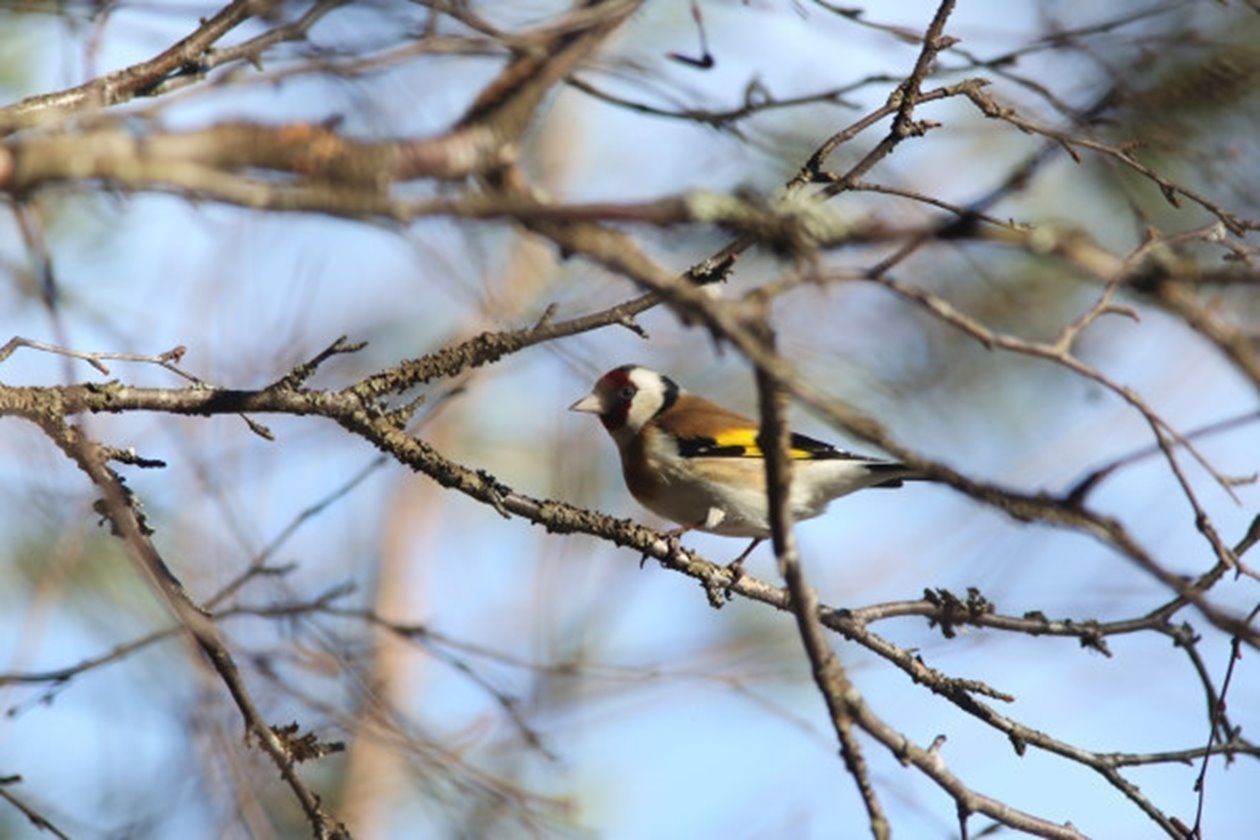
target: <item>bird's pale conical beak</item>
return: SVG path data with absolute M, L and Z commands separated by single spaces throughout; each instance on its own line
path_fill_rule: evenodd
M 591 393 L 578 400 L 569 407 L 570 411 L 598 414 L 602 414 L 604 410 L 603 402 L 597 394 Z

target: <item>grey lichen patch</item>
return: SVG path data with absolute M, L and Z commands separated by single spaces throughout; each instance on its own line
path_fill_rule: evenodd
M 853 238 L 862 225 L 835 212 L 809 195 L 798 192 L 779 199 L 769 199 L 751 194 L 744 195 L 698 190 L 687 193 L 684 200 L 689 216 L 697 222 L 733 228 L 755 237 L 776 252 L 792 254 L 843 243 Z

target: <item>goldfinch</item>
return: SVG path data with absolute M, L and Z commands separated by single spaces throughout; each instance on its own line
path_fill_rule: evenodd
M 622 365 L 601 376 L 590 393 L 570 406 L 570 410 L 597 414 L 619 449 L 625 483 L 636 500 L 650 511 L 682 526 L 670 534 L 673 539 L 689 530 L 753 539 L 752 543 L 731 565 L 737 567 L 770 532 L 763 455 L 759 442 L 759 424 L 752 419 L 682 390 L 673 380 L 657 372 L 637 365 Z M 792 434 L 789 453 L 793 463 L 790 502 L 792 518 L 802 520 L 819 516 L 833 499 L 867 487 L 898 487 L 904 480 L 922 477 L 903 464 L 853 454 L 800 434 Z

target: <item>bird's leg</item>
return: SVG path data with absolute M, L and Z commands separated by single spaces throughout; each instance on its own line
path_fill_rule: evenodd
M 744 562 L 746 559 L 760 543 L 764 541 L 764 538 L 759 537 L 753 539 L 749 546 L 736 558 L 727 564 L 726 568 L 731 575 L 731 580 L 727 587 L 728 599 L 730 590 L 744 575 Z
M 667 542 L 670 558 L 677 560 L 681 555 L 680 537 L 692 530 L 712 531 L 722 522 L 726 515 L 723 509 L 711 506 L 706 513 L 705 519 L 688 525 L 682 525 L 663 534 Z M 741 562 L 760 540 L 758 540 L 734 562 Z M 645 564 L 648 557 L 646 553 L 641 557 L 640 568 Z
M 681 554 L 681 549 L 680 540 L 681 536 L 692 530 L 695 526 L 681 526 L 663 533 L 668 547 L 668 556 L 674 559 L 678 559 Z M 648 553 L 645 553 L 641 556 L 640 565 L 641 570 L 649 557 Z
M 681 526 L 677 528 L 672 529 L 665 534 L 670 554 L 676 558 L 681 552 L 681 545 L 680 541 L 682 536 L 692 530 L 692 526 Z

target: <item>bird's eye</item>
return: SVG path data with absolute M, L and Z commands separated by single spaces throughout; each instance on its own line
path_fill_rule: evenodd
M 636 387 L 629 385 L 625 385 L 618 391 L 618 395 L 621 399 L 629 401 L 633 398 L 636 392 Z

